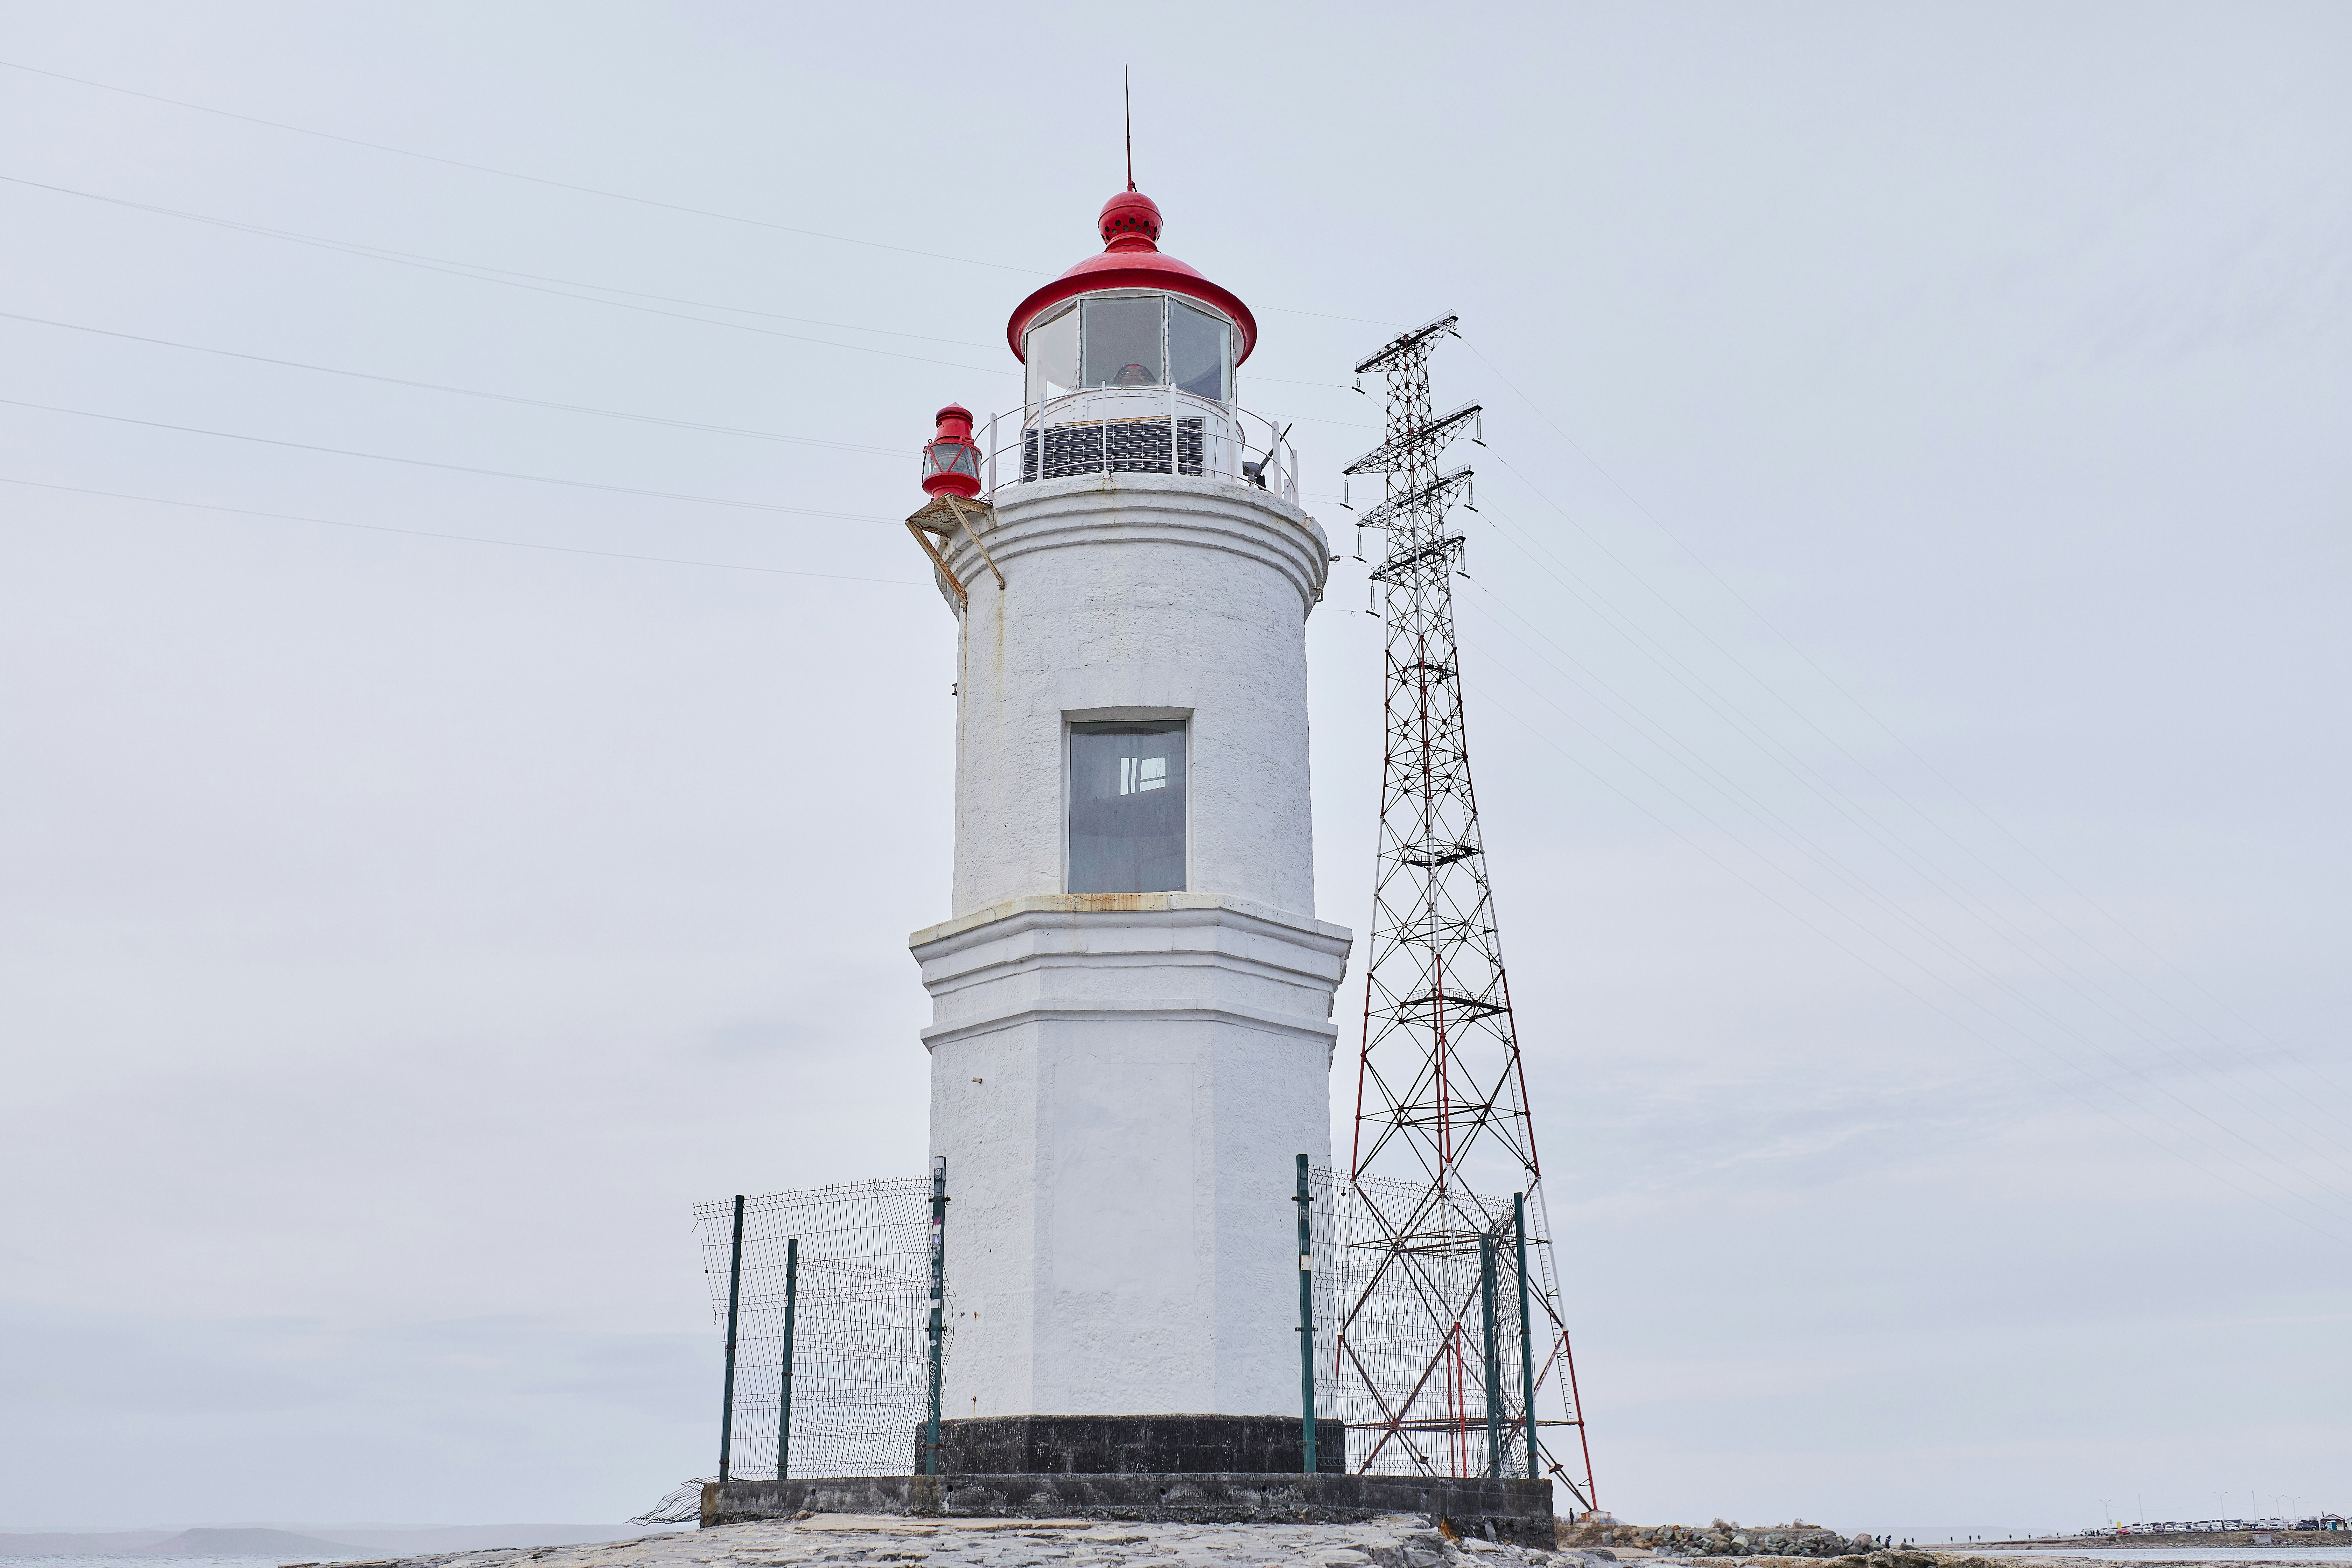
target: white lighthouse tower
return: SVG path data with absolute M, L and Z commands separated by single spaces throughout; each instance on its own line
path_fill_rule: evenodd
M 1295 1157 L 1328 1161 L 1333 998 L 1350 934 L 1314 917 L 1304 628 L 1330 563 L 1326 536 L 1298 505 L 1294 457 L 1277 431 L 1238 407 L 1234 374 L 1255 343 L 1255 321 L 1237 297 L 1158 249 L 1160 210 L 1130 187 L 1101 209 L 1104 248 L 1019 303 L 1007 334 L 1027 374 L 1024 405 L 981 430 L 961 408 L 946 410 L 925 463 L 941 592 L 960 621 L 952 915 L 910 941 L 931 998 L 931 1152 L 947 1160 L 952 1335 L 942 1400 L 950 1471 L 1297 1469 L 1299 1375 Z M 1265 1447 L 1288 1417 L 1287 1462 Z

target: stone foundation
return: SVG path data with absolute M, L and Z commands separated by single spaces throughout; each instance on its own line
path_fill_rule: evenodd
M 1200 1415 L 1023 1415 L 943 1420 L 940 1471 L 944 1475 L 1212 1474 L 1300 1474 L 1303 1470 L 1303 1420 L 1297 1417 Z M 1317 1469 L 1319 1474 L 1346 1474 L 1345 1423 L 1318 1417 Z M 923 1428 L 916 1431 L 913 1470 L 922 1471 Z
M 709 1482 L 703 1488 L 700 1522 L 704 1527 L 829 1513 L 1140 1522 L 1309 1524 L 1364 1522 L 1382 1516 L 1444 1517 L 1463 1535 L 1551 1550 L 1556 1531 L 1550 1481 L 1543 1479 L 1349 1475 L 1131 1473 L 1061 1474 L 979 1474 Z

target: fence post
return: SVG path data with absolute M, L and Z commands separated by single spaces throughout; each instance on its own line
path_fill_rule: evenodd
M 931 1176 L 931 1219 L 929 1241 L 929 1290 L 928 1363 L 928 1420 L 924 1454 L 925 1474 L 940 1474 L 940 1417 L 942 1385 L 943 1293 L 944 1286 L 943 1252 L 944 1215 L 947 1203 L 945 1182 L 946 1158 L 942 1155 L 934 1157 Z
M 793 1397 L 793 1357 L 797 1279 L 797 1238 L 788 1238 L 784 1310 L 781 1354 L 782 1365 L 776 1477 L 780 1481 L 787 1479 Z
M 1311 1475 L 1318 1471 L 1317 1420 L 1315 1404 L 1315 1373 L 1313 1307 L 1312 1238 L 1310 1219 L 1311 1192 L 1307 1154 L 1297 1155 L 1297 1187 L 1299 1298 L 1303 1464 L 1303 1472 Z
M 1539 1458 L 1537 1440 L 1535 1400 L 1536 1371 L 1533 1364 L 1529 1306 L 1527 1247 L 1523 1194 L 1514 1194 L 1514 1226 L 1517 1258 L 1519 1331 L 1524 1385 L 1524 1409 L 1528 1478 L 1532 1479 L 1539 1478 Z
M 1480 1233 L 1479 1248 L 1481 1308 L 1485 1364 L 1486 1418 L 1488 1455 L 1487 1476 L 1499 1477 L 1501 1470 L 1500 1368 L 1497 1353 L 1496 1310 L 1496 1261 L 1494 1238 L 1491 1229 Z
M 724 1384 L 719 1480 L 723 1485 L 729 1480 L 731 1454 L 731 1429 L 734 1390 L 744 1208 L 744 1195 L 737 1194 L 734 1199 L 725 1356 Z

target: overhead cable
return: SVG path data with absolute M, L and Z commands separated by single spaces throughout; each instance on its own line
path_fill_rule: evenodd
M 467 542 L 643 563 L 921 588 L 929 584 L 907 579 L 890 579 L 678 558 L 661 557 L 547 543 L 436 531 L 264 510 L 163 497 L 133 494 L 0 476 L 0 483 L 271 520 L 444 541 Z
M 850 245 L 1024 274 L 1039 276 L 1041 269 L 938 252 L 782 224 L 774 221 L 551 178 L 279 121 L 1 59 L 1 67 L 230 120 L 481 174 L 655 208 Z
M 948 367 L 978 374 L 1011 375 L 1019 374 L 1001 367 L 975 366 L 862 344 L 854 344 L 781 331 L 740 321 L 719 321 L 635 302 L 571 291 L 575 289 L 597 289 L 604 286 L 583 283 L 552 286 L 564 280 L 530 281 L 531 275 L 256 225 L 2 174 L 0 182 L 367 258 L 544 294 L 796 342 Z M 708 305 L 705 309 L 732 310 L 736 307 Z
M 563 181 L 268 119 L 2 59 L 1 67 L 100 90 L 144 100 L 216 117 L 442 165 L 646 206 L 901 254 L 1034 276 L 1046 276 L 1046 270 L 907 247 L 881 241 L 780 224 L 773 221 Z M 1282 313 L 1360 324 L 1393 327 L 1397 322 L 1276 306 L 1266 308 Z
M 11 406 L 318 453 L 579 489 L 778 514 L 869 522 L 890 522 L 898 520 L 869 514 L 855 514 L 596 482 L 464 465 L 307 443 L 1 397 L 0 405 Z
M 877 447 L 614 410 L 413 380 L 190 343 L 2 310 L 0 318 L 138 342 L 408 388 L 432 391 L 530 406 L 691 430 L 905 458 L 909 448 Z

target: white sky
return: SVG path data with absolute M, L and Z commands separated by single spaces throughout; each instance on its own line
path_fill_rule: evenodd
M 0 68 L 0 1528 L 284 1519 L 616 1519 L 713 1463 L 718 1352 L 687 1220 L 692 1201 L 919 1164 L 925 1001 L 903 941 L 948 910 L 951 626 L 898 527 L 933 408 L 1015 401 L 1002 323 L 1029 287 L 1095 248 L 1090 219 L 1118 182 L 1118 69 L 1135 68 L 1139 182 L 1167 211 L 1166 246 L 1249 300 L 1265 328 L 1244 399 L 1297 421 L 1318 513 L 1350 552 L 1337 471 L 1372 438 L 1345 368 L 1397 325 L 1458 310 L 1437 394 L 1489 406 L 1462 613 L 1477 771 L 1605 1504 L 1632 1519 L 1806 1518 L 1906 1533 L 2351 1504 L 2352 1154 L 2346 1153 L 2346 442 L 2352 381 L 2352 16 L 2336 5 L 1317 7 L 194 6 L 5 5 L 0 60 L 455 160 L 761 221 L 737 223 L 373 150 Z M 1364 925 L 1378 748 L 1377 646 L 1352 559 L 1311 624 L 1321 915 Z M 56 324 L 796 439 L 772 440 L 482 399 L 97 335 Z M 743 510 L 192 434 L 168 426 L 784 509 Z M 91 495 L 94 489 L 367 526 L 341 527 Z

